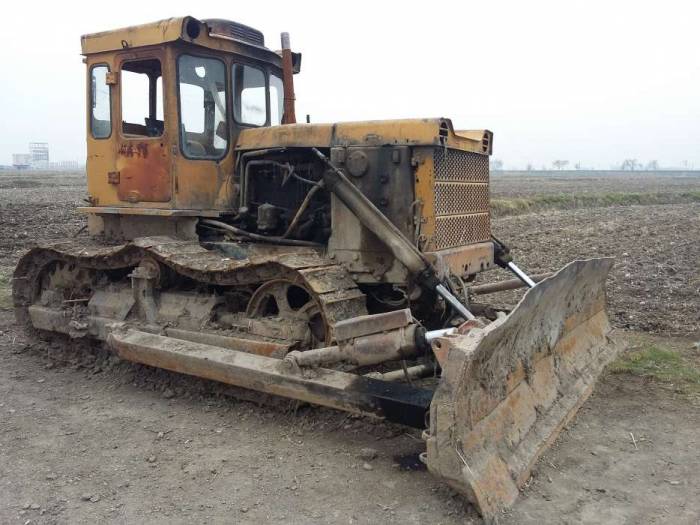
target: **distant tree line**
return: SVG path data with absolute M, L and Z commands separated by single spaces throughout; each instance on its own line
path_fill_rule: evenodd
M 659 164 L 657 160 L 651 160 L 645 165 L 635 159 L 625 159 L 620 166 L 620 169 L 624 171 L 634 171 L 638 169 L 644 169 L 650 171 L 654 171 L 659 170 Z
M 692 165 L 687 161 L 683 161 L 680 168 L 662 168 L 658 160 L 651 160 L 645 163 L 640 162 L 636 159 L 624 159 L 621 164 L 612 166 L 611 169 L 617 169 L 625 171 L 645 170 L 646 171 L 657 171 L 665 169 L 678 169 L 685 170 L 692 169 Z M 569 160 L 563 159 L 558 159 L 551 162 L 551 169 L 558 170 L 565 170 L 570 164 Z M 490 158 L 490 169 L 493 171 L 500 171 L 504 169 L 504 162 L 500 159 Z M 527 163 L 525 171 L 531 171 L 538 170 L 545 171 L 549 168 L 544 164 L 539 168 L 535 167 L 532 163 Z M 573 166 L 574 170 L 592 170 L 595 168 L 586 167 L 580 162 L 576 162 Z

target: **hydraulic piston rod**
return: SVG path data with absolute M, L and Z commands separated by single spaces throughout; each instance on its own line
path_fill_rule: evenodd
M 510 270 L 521 280 L 530 288 L 533 288 L 536 284 L 529 276 L 518 267 L 513 261 L 507 263 L 507 268 Z
M 532 279 L 514 263 L 508 247 L 494 236 L 492 236 L 494 244 L 494 261 L 503 268 L 509 270 L 513 273 L 529 288 L 535 288 L 536 282 Z
M 476 318 L 448 289 L 442 284 L 438 284 L 435 288 L 436 292 L 442 297 L 463 317 L 467 320 L 472 320 Z
M 416 331 L 417 325 L 412 323 L 408 326 L 373 334 L 357 337 L 350 341 L 346 341 L 339 345 L 302 351 L 292 351 L 283 358 L 288 369 L 294 369 L 300 367 L 321 367 L 342 362 L 346 362 L 358 366 L 365 366 L 414 357 L 422 354 L 430 343 L 436 338 L 454 334 L 458 331 L 454 328 L 442 329 L 426 332 Z

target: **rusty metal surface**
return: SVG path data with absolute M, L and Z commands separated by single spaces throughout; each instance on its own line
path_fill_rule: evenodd
M 468 287 L 468 293 L 475 295 L 482 295 L 521 288 L 526 286 L 522 280 L 516 278 L 498 282 L 482 284 Z M 539 282 L 554 274 L 550 273 L 532 275 L 531 278 L 534 282 Z
M 282 33 L 282 61 L 283 83 L 283 107 L 282 124 L 296 124 L 294 84 L 293 75 L 294 73 L 292 52 L 290 46 L 289 33 Z
M 144 202 L 170 202 L 172 191 L 172 185 L 170 173 L 170 158 L 168 148 L 160 138 L 155 140 L 131 140 L 125 139 L 118 148 L 116 165 L 120 176 L 118 186 L 118 193 L 119 199 L 131 203 Z
M 360 336 L 353 339 L 339 342 L 338 346 L 334 346 L 291 352 L 285 357 L 285 361 L 293 367 L 312 367 L 334 365 L 341 362 L 355 366 L 367 366 L 414 357 L 422 352 L 422 348 L 417 345 L 416 338 L 417 325 L 413 324 L 408 326 L 373 334 Z
M 222 212 L 217 210 L 186 210 L 158 208 L 138 208 L 116 207 L 96 207 L 78 207 L 77 212 L 102 215 L 138 215 L 164 217 L 220 217 Z
M 234 335 L 227 335 L 215 333 L 209 333 L 202 331 L 183 330 L 175 328 L 164 328 L 165 335 L 173 338 L 215 346 L 243 352 L 272 357 L 281 358 L 289 351 L 290 345 L 273 341 L 247 338 L 242 337 L 238 334 Z
M 219 381 L 228 384 L 312 403 L 332 408 L 394 421 L 419 428 L 423 426 L 425 413 L 429 406 L 433 392 L 409 387 L 398 383 L 386 382 L 346 373 L 322 369 L 306 375 L 289 372 L 278 359 L 232 351 L 220 347 L 185 341 L 132 330 L 122 332 L 116 331 L 108 337 L 108 346 L 124 359 L 173 371 Z
M 357 337 L 405 327 L 412 323 L 413 319 L 410 309 L 403 309 L 371 315 L 360 316 L 340 322 L 335 325 L 335 333 L 337 341 L 345 341 Z
M 280 127 L 265 127 L 245 129 L 239 136 L 236 149 L 241 151 L 280 147 L 323 147 L 360 145 L 375 146 L 389 145 L 394 146 L 402 145 L 413 146 L 443 146 L 488 155 L 483 146 L 482 138 L 491 132 L 484 130 L 475 131 L 468 135 L 455 133 L 450 119 L 434 118 L 430 119 L 400 119 L 350 122 L 341 122 L 333 124 L 297 124 Z
M 426 258 L 433 264 L 437 271 L 438 275 L 447 277 L 450 272 L 456 275 L 463 276 L 472 275 L 490 269 L 494 267 L 494 246 L 492 242 L 485 242 L 425 253 Z
M 429 470 L 446 481 L 470 500 L 485 517 L 493 518 L 514 502 L 534 463 L 588 396 L 604 366 L 615 357 L 618 347 L 609 341 L 610 328 L 605 308 L 605 281 L 613 262 L 611 258 L 573 262 L 529 290 L 511 314 L 483 328 L 473 328 L 465 335 L 443 338 L 434 341 L 442 353 L 443 376 L 431 406 L 430 430 L 427 436 L 427 462 Z

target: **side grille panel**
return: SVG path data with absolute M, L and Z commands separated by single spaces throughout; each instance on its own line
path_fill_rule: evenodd
M 489 202 L 489 189 L 487 184 L 481 183 L 441 182 L 436 180 L 435 189 L 435 212 L 437 216 L 450 215 L 457 215 L 467 213 L 488 212 Z
M 435 241 L 436 249 L 443 249 L 471 244 L 484 241 L 490 239 L 490 223 L 488 214 L 475 214 L 471 215 L 459 215 L 436 217 L 435 236 Z
M 488 183 L 489 179 L 489 157 L 485 155 L 457 150 L 440 148 L 436 148 L 433 155 L 435 175 L 435 179 L 444 181 L 477 182 Z
M 435 236 L 434 241 L 435 249 L 440 250 L 485 241 L 490 239 L 489 182 L 489 163 L 488 156 L 475 153 L 440 148 L 435 150 L 433 156 L 434 173 L 435 219 Z

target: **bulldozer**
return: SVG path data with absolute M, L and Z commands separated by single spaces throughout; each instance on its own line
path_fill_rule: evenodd
M 315 124 L 296 122 L 293 78 L 301 70 L 301 54 L 292 51 L 288 34 L 282 34 L 280 51 L 267 48 L 261 31 L 224 19 L 199 20 L 190 16 L 82 36 L 82 52 L 86 66 L 87 200 L 77 211 L 86 215 L 88 235 L 31 249 L 20 259 L 12 280 L 16 319 L 29 330 L 58 337 L 99 341 L 121 358 L 246 389 L 372 417 L 421 430 L 426 446 L 420 457 L 429 471 L 465 496 L 484 517 L 493 517 L 514 503 L 535 462 L 587 398 L 603 368 L 617 353 L 606 311 L 605 283 L 612 259 L 575 260 L 554 274 L 532 277 L 516 265 L 508 245 L 492 236 L 488 170 L 494 135 L 488 130 L 459 131 L 445 118 Z M 528 290 L 513 309 L 498 309 L 477 300 L 486 293 L 520 287 Z M 477 275 L 506 270 L 513 278 L 484 284 Z

